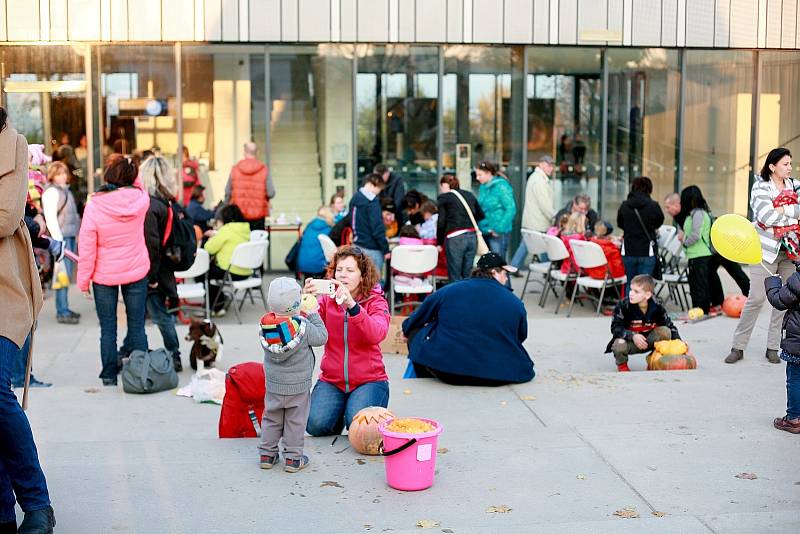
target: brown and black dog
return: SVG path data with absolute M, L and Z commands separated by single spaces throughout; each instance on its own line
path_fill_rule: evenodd
M 198 365 L 197 362 L 202 361 L 205 368 L 213 367 L 213 362 L 222 357 L 222 348 L 223 340 L 216 325 L 211 321 L 207 319 L 200 319 L 192 318 L 188 333 L 186 337 L 186 341 L 194 341 L 190 354 L 190 364 L 192 369 L 196 370 Z

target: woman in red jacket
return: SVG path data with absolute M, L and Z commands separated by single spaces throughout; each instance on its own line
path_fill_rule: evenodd
M 339 248 L 329 266 L 327 276 L 337 284 L 335 296 L 319 296 L 319 312 L 328 331 L 328 340 L 321 363 L 321 374 L 311 394 L 311 406 L 306 430 L 311 436 L 337 435 L 349 424 L 357 412 L 368 406 L 388 406 L 389 386 L 380 345 L 387 335 L 390 319 L 388 305 L 380 288 L 380 275 L 371 259 L 358 246 L 345 246 Z M 314 294 L 314 286 L 308 278 L 303 291 Z

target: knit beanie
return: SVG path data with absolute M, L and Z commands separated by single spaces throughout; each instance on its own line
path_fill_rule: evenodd
M 301 288 L 295 279 L 287 277 L 279 277 L 271 282 L 268 290 L 267 303 L 270 310 L 276 314 L 286 316 L 291 316 L 295 315 L 299 312 L 301 304 Z

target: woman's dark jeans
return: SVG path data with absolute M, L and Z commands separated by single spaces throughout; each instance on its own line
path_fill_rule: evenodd
M 705 313 L 709 312 L 710 307 L 721 305 L 724 298 L 724 294 L 717 270 L 718 266 L 712 255 L 700 257 L 694 258 L 688 260 L 688 265 L 689 269 L 688 278 L 690 293 L 692 301 L 692 306 L 696 308 L 702 308 Z
M 625 297 L 628 294 L 631 280 L 637 275 L 641 274 L 652 275 L 656 265 L 656 256 L 622 256 L 622 259 L 625 270 L 627 281 L 625 288 Z
M 102 370 L 98 378 L 105 379 L 116 379 L 119 369 L 119 357 L 128 355 L 135 350 L 148 351 L 148 343 L 145 331 L 145 313 L 148 287 L 146 277 L 139 281 L 119 286 L 107 286 L 93 282 L 93 289 L 95 305 L 101 329 L 100 337 Z M 127 320 L 127 331 L 122 347 L 117 351 L 117 303 L 120 290 L 124 301 Z
M 796 363 L 787 362 L 786 367 L 787 407 L 787 418 L 794 419 L 800 418 L 800 364 Z
M 469 278 L 472 270 L 477 248 L 477 235 L 473 232 L 468 232 L 451 238 L 447 238 L 445 242 L 445 251 L 447 260 L 448 278 L 450 282 L 456 281 Z
M 13 342 L 7 338 L 0 336 L 0 523 L 10 523 L 15 521 L 15 502 L 18 502 L 22 510 L 26 513 L 47 508 L 50 504 L 46 481 L 38 460 L 38 454 L 28 420 L 11 388 L 11 372 L 13 364 L 20 359 L 20 348 Z
M 353 417 L 364 407 L 375 406 L 388 407 L 389 395 L 389 385 L 387 381 L 365 383 L 347 393 L 332 384 L 319 380 L 314 387 L 311 394 L 311 406 L 306 431 L 313 436 L 339 435 L 345 427 L 349 427 Z

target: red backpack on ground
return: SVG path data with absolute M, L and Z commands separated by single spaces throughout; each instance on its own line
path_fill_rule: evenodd
M 260 433 L 260 426 L 264 409 L 264 401 L 266 388 L 264 366 L 259 362 L 247 362 L 230 367 L 226 375 L 226 390 L 219 419 L 219 438 L 230 438 L 257 437 Z

